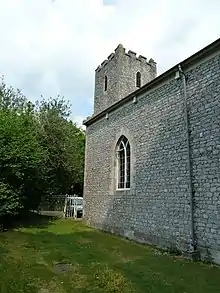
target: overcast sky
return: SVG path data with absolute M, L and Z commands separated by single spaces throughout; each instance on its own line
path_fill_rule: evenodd
M 22 90 L 25 95 L 31 100 L 39 99 L 40 95 L 49 96 L 63 95 L 67 99 L 71 101 L 72 107 L 72 119 L 80 123 L 86 116 L 91 115 L 93 107 L 94 77 L 94 70 L 121 42 L 125 48 L 136 52 L 148 58 L 152 58 L 157 62 L 159 74 L 171 67 L 215 40 L 220 36 L 220 0 L 214 0 L 88 0 L 0 0 L 0 73 L 4 75 L 6 83 Z

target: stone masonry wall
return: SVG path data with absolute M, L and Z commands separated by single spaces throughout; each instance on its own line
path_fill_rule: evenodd
M 170 80 L 137 98 L 137 104 L 131 101 L 110 113 L 108 119 L 102 118 L 87 127 L 85 182 L 84 196 L 85 200 L 85 217 L 91 225 L 141 242 L 155 244 L 163 247 L 172 246 L 182 250 L 188 249 L 190 240 L 190 212 L 188 182 L 187 154 L 184 115 L 183 86 L 181 79 L 176 80 L 173 76 Z M 193 189 L 195 200 L 195 224 L 198 248 L 202 250 L 210 249 L 217 261 L 220 254 L 220 131 L 220 84 L 219 80 L 220 72 L 220 56 L 218 55 L 196 66 L 188 71 L 187 90 L 189 105 L 190 131 L 190 142 L 192 153 Z M 129 139 L 131 146 L 131 189 L 122 191 L 116 190 L 115 149 L 117 141 L 122 134 Z
M 212 254 L 212 256 L 217 263 L 220 263 L 220 79 L 220 57 L 219 55 L 198 66 L 190 72 L 188 80 L 189 109 L 191 150 L 192 154 L 193 188 L 195 199 L 195 212 L 194 217 L 198 247 L 202 252 L 208 249 Z

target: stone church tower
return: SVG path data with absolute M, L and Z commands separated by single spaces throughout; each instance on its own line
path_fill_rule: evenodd
M 147 62 L 147 58 L 143 56 L 136 57 L 136 53 L 129 50 L 126 54 L 125 49 L 121 44 L 115 49 L 115 53 L 111 53 L 108 58 L 96 69 L 95 80 L 94 114 L 96 115 L 106 109 L 113 104 L 117 102 L 136 90 L 156 77 L 156 64 L 152 58 Z

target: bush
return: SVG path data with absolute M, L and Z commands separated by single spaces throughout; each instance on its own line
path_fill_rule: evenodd
M 38 210 L 40 203 L 46 199 L 53 204 L 53 194 L 64 194 L 71 192 L 81 191 L 83 183 L 84 157 L 85 133 L 68 119 L 70 112 L 69 104 L 62 98 L 42 100 L 33 104 L 24 97 L 20 91 L 6 86 L 2 79 L 0 82 L 0 220 L 19 214 L 18 216 L 23 215 L 29 211 L 34 210 Z
M 0 182 L 0 219 L 3 219 L 5 216 L 10 215 L 16 215 L 21 207 L 18 194 L 17 194 L 11 189 L 9 185 L 2 182 Z

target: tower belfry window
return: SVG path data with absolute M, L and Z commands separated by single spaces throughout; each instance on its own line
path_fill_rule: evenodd
M 105 74 L 104 86 L 104 90 L 107 91 L 108 81 L 107 76 Z
M 140 88 L 141 86 L 141 73 L 139 72 L 137 72 L 136 77 L 136 87 Z

